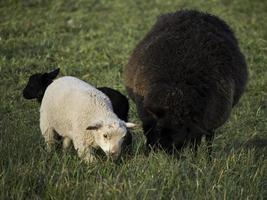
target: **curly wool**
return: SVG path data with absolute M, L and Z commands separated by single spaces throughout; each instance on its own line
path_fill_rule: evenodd
M 212 132 L 223 124 L 228 118 L 232 108 L 239 100 L 244 90 L 247 80 L 247 68 L 244 56 L 240 51 L 237 41 L 232 31 L 225 22 L 212 15 L 192 10 L 183 10 L 159 16 L 155 24 L 145 37 L 138 44 L 134 50 L 124 71 L 124 82 L 129 95 L 137 105 L 138 113 L 143 123 L 144 132 L 147 138 L 147 145 L 154 145 L 157 141 L 164 147 L 168 148 L 174 145 L 176 148 L 180 148 L 185 142 L 195 138 L 200 139 L 202 135 L 208 132 Z M 193 123 L 197 129 L 191 128 Z
M 73 141 L 74 146 L 76 150 L 81 150 L 82 152 L 91 147 L 95 147 L 99 146 L 95 142 L 93 137 L 87 129 L 88 125 L 93 124 L 96 122 L 101 121 L 106 124 L 119 123 L 121 120 L 114 114 L 111 103 L 108 97 L 103 93 L 92 86 L 76 78 L 65 76 L 67 77 L 62 77 L 54 81 L 46 89 L 42 102 L 40 110 L 40 125 L 41 131 L 47 143 L 52 142 L 54 134 L 58 134 L 64 138 L 67 138 Z

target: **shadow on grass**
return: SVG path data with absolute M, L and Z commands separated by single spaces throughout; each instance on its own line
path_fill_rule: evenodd
M 227 146 L 224 150 L 225 153 L 227 154 L 231 152 L 232 150 L 236 151 L 245 150 L 251 150 L 255 151 L 255 159 L 260 159 L 263 155 L 264 160 L 267 156 L 267 138 L 263 137 L 255 137 L 253 138 L 252 138 L 243 143 L 239 141 L 234 141 L 232 145 Z
M 257 154 L 264 155 L 265 158 L 267 155 L 267 138 L 264 138 L 256 137 L 254 138 L 253 138 L 247 141 L 244 145 L 245 148 L 248 149 L 255 149 Z

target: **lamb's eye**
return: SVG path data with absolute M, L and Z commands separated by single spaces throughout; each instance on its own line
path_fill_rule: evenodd
M 107 135 L 107 134 L 104 134 L 103 136 L 106 140 L 108 136 Z

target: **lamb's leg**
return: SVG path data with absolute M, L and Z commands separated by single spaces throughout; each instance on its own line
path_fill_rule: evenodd
M 86 162 L 93 162 L 95 159 L 95 157 L 93 149 L 86 146 L 84 144 L 82 141 L 76 139 L 74 140 L 73 141 L 74 147 L 77 151 L 78 152 L 78 156 L 84 160 Z
M 92 149 L 83 150 L 79 149 L 78 152 L 79 157 L 83 159 L 84 161 L 89 163 L 94 161 L 96 159 L 94 153 Z
M 84 160 L 84 161 L 89 163 L 94 161 L 95 160 L 95 156 L 93 150 L 90 148 L 79 148 L 78 151 L 78 156 Z
M 64 137 L 63 142 L 63 144 L 62 148 L 63 146 L 63 151 L 67 150 L 71 145 L 72 141 L 69 137 Z
M 52 129 L 54 128 L 48 128 L 43 132 L 43 136 L 45 140 L 47 146 L 47 150 L 50 152 L 53 151 L 51 150 L 55 148 L 55 146 L 56 142 L 55 137 L 57 133 Z

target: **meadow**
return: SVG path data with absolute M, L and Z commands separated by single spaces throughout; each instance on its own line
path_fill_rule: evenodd
M 67 0 L 0 0 L 0 199 L 163 199 L 267 199 L 267 194 L 267 73 L 267 1 L 259 0 L 154 0 Z M 133 131 L 134 141 L 131 154 L 123 156 L 121 163 L 116 164 L 101 158 L 91 164 L 83 163 L 73 151 L 65 153 L 59 152 L 47 153 L 39 127 L 39 104 L 35 101 L 28 101 L 22 98 L 22 92 L 30 75 L 39 72 L 45 72 L 60 67 L 60 76 L 69 75 L 75 76 L 96 86 L 106 86 L 114 88 L 126 94 L 122 81 L 122 71 L 134 47 L 150 28 L 160 14 L 186 8 L 196 9 L 217 15 L 230 25 L 239 41 L 240 47 L 246 58 L 249 69 L 249 81 L 245 92 L 239 103 L 234 109 L 228 122 L 217 131 L 211 161 L 204 142 L 196 155 L 188 148 L 181 152 L 179 156 L 169 156 L 162 152 L 152 153 L 148 156 L 144 155 L 145 139 L 140 128 Z M 131 121 L 141 124 L 136 112 L 135 106 L 131 100 L 130 117 Z

